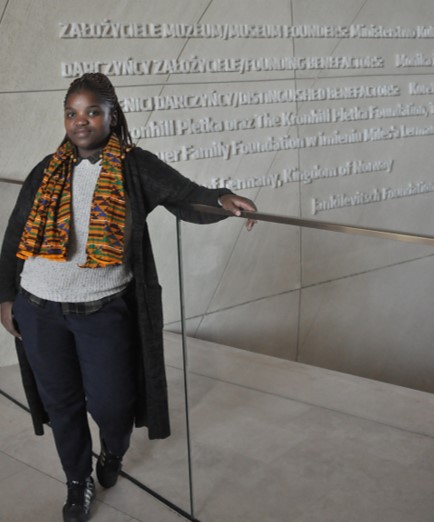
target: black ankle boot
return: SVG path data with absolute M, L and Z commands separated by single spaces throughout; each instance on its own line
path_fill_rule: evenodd
M 109 452 L 104 442 L 101 437 L 101 452 L 97 461 L 96 472 L 99 483 L 105 488 L 109 488 L 115 485 L 122 467 L 122 457 L 115 456 Z
M 95 486 L 92 477 L 88 477 L 85 481 L 80 482 L 76 481 L 71 481 L 67 482 L 68 492 L 67 501 L 63 508 L 63 516 L 64 522 L 86 522 L 89 518 L 91 504 L 95 496 Z

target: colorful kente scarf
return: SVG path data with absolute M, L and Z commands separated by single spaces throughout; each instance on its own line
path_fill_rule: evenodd
M 75 160 L 73 144 L 66 142 L 55 153 L 46 169 L 24 229 L 16 256 L 22 259 L 38 256 L 57 261 L 66 261 L 69 241 L 71 218 L 71 181 Z M 126 208 L 122 168 L 122 151 L 118 137 L 112 134 L 102 153 L 101 171 L 97 182 L 92 202 L 86 248 L 87 260 L 81 267 L 94 268 L 122 264 L 124 249 L 124 235 Z

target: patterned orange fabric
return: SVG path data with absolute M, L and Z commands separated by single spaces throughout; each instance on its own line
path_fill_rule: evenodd
M 66 261 L 68 249 L 71 220 L 71 179 L 75 161 L 73 144 L 66 142 L 54 154 L 46 170 L 25 226 L 16 256 L 22 259 L 38 256 L 57 261 Z M 80 267 L 93 268 L 122 264 L 124 251 L 124 236 L 126 209 L 122 165 L 123 154 L 119 139 L 113 133 L 102 152 L 101 170 L 94 193 L 91 209 L 87 242 L 86 247 L 87 261 Z

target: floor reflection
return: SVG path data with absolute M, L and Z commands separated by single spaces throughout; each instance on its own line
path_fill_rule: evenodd
M 433 395 L 202 341 L 188 339 L 188 376 L 195 516 L 202 522 L 240 521 L 259 522 L 338 522 L 376 520 L 384 522 L 432 522 L 434 481 L 434 417 L 426 414 L 434 408 Z M 149 441 L 144 430 L 135 430 L 132 446 L 125 461 L 125 471 L 187 511 L 189 507 L 189 494 L 182 361 L 180 336 L 166 333 L 166 354 L 173 436 L 165 441 Z M 64 481 L 49 437 L 33 437 L 28 415 L 2 398 L 2 419 L 12 416 L 2 429 L 1 453 L 24 467 L 26 473 L 40 473 L 57 481 Z M 123 478 L 118 493 L 98 492 L 102 503 L 121 502 L 126 514 L 130 502 L 137 521 L 141 502 L 146 503 L 149 496 L 140 491 L 125 497 L 119 494 L 128 486 Z M 2 389 L 20 399 L 24 400 L 16 365 L 0 369 Z M 152 520 L 165 521 L 171 512 L 164 511 Z M 14 470 L 16 482 L 20 470 Z M 6 480 L 12 480 L 5 470 Z M 22 475 L 23 485 L 28 480 Z

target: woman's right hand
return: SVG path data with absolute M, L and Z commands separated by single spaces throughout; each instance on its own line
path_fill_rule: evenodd
M 1 310 L 1 322 L 4 327 L 7 331 L 18 339 L 22 340 L 20 333 L 16 330 L 13 318 L 12 310 L 13 302 L 11 301 L 7 301 L 0 304 Z

